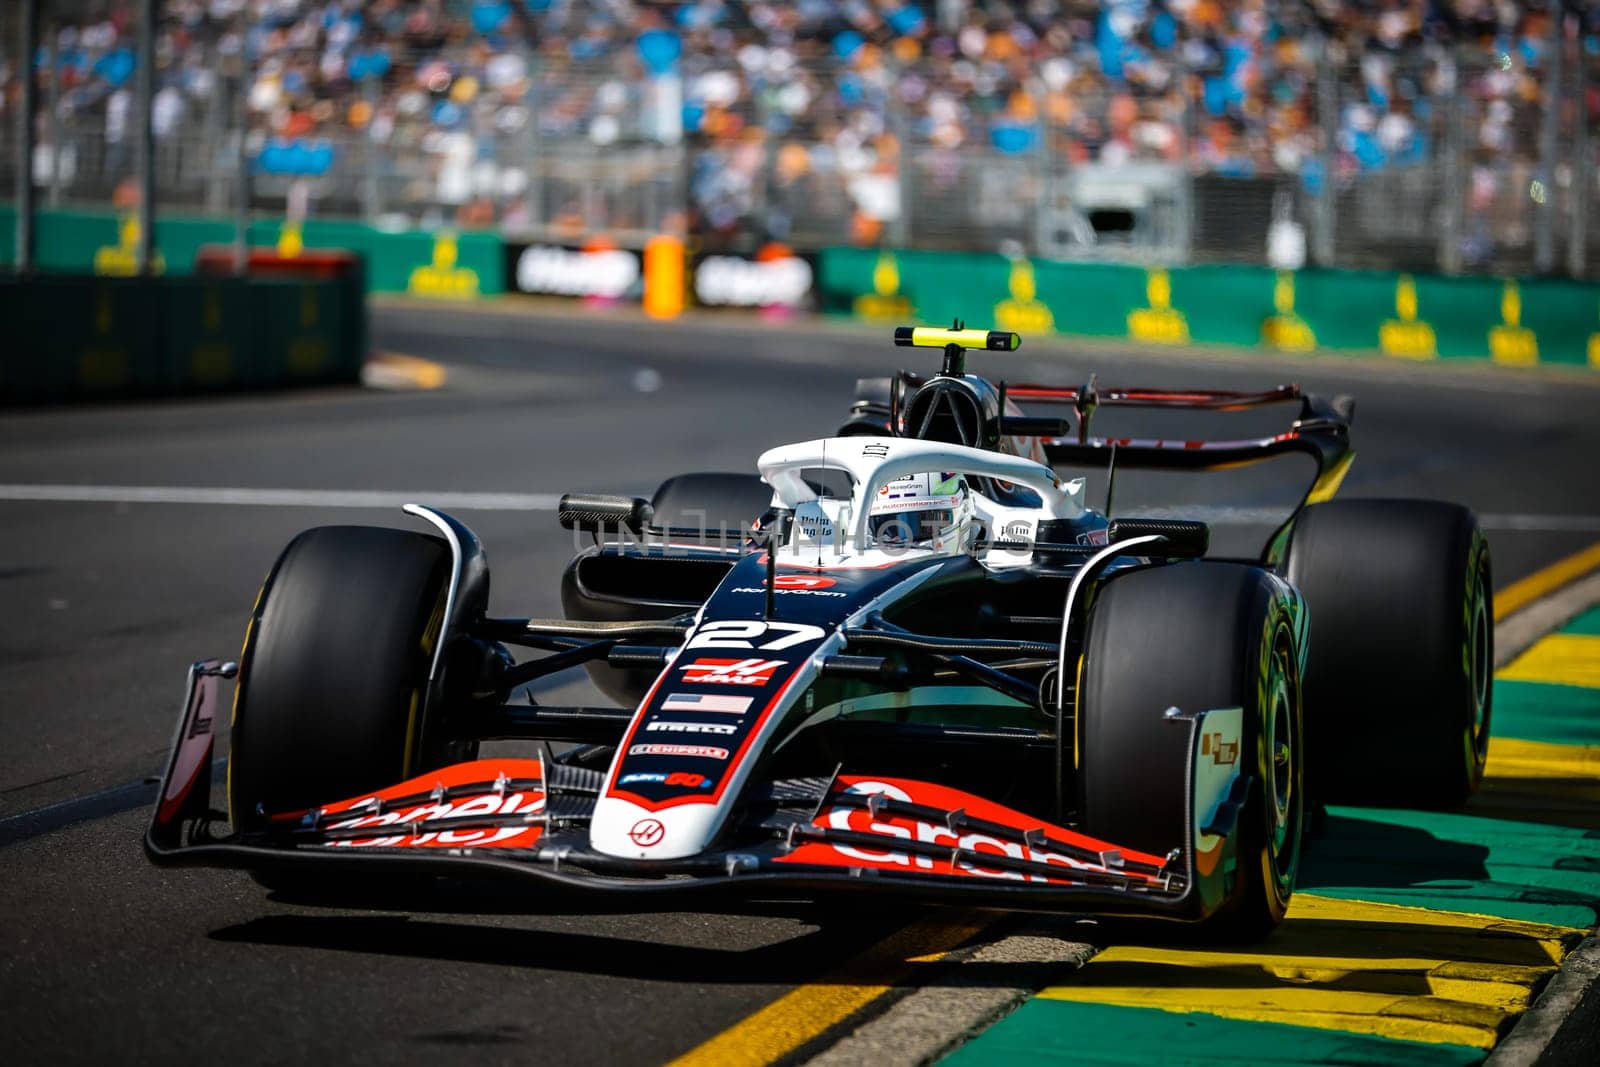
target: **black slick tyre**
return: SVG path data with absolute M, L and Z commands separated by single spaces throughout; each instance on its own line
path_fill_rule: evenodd
M 450 555 L 440 540 L 407 531 L 368 527 L 320 527 L 301 533 L 286 547 L 263 586 L 247 630 L 236 689 L 228 769 L 229 818 L 237 828 L 258 825 L 263 813 L 300 810 L 394 784 L 456 755 L 423 715 L 429 668 L 442 625 Z
M 1258 566 L 1205 562 L 1159 566 L 1112 577 L 1100 590 L 1089 613 L 1079 686 L 1075 753 L 1080 823 L 1084 832 L 1109 842 L 1161 855 L 1185 843 L 1189 730 L 1165 717 L 1169 707 L 1191 714 L 1236 706 L 1244 710 L 1239 773 L 1256 781 L 1235 829 L 1237 866 L 1224 900 L 1205 924 L 1208 934 L 1230 941 L 1253 941 L 1283 922 L 1300 860 L 1304 803 L 1299 654 L 1293 592 Z
M 1493 632 L 1492 572 L 1488 545 L 1473 514 L 1462 506 L 1441 502 L 1397 499 L 1336 501 L 1308 507 L 1296 521 L 1282 571 L 1304 596 L 1310 615 L 1310 647 L 1305 681 L 1309 787 L 1317 801 L 1447 808 L 1464 802 L 1481 782 L 1487 753 L 1492 706 Z

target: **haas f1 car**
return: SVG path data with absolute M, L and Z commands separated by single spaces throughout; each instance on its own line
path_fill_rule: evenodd
M 562 575 L 563 619 L 489 617 L 489 567 L 479 540 L 457 519 L 418 504 L 404 508 L 426 528 L 316 527 L 294 538 L 273 566 L 254 604 L 238 663 L 196 662 L 145 846 L 154 863 L 247 868 L 268 886 L 314 887 L 361 874 L 507 878 L 643 910 L 723 898 L 794 899 L 873 891 L 926 901 L 1190 921 L 1228 938 L 1256 938 L 1282 921 L 1294 885 L 1309 805 L 1330 801 L 1440 806 L 1463 801 L 1481 779 L 1489 734 L 1492 619 L 1489 551 L 1472 513 L 1454 504 L 1405 500 L 1331 501 L 1351 461 L 1349 397 L 1325 402 L 1290 385 L 1259 393 L 999 384 L 965 370 L 969 351 L 1014 351 L 1017 336 L 956 328 L 898 328 L 896 343 L 944 350 L 939 373 L 865 380 L 838 435 L 769 449 L 749 474 L 687 474 L 666 481 L 651 500 L 571 493 L 560 502 L 560 523 L 592 538 Z M 1174 518 L 1108 518 L 1058 466 L 1211 471 L 1291 454 L 1311 457 L 1316 471 L 1301 501 L 1255 559 L 1208 558 L 1208 527 Z M 1098 407 L 1241 410 L 1291 404 L 1288 429 L 1264 439 L 1171 440 L 1094 437 L 1090 424 Z M 616 707 L 555 707 L 529 697 L 526 684 L 581 665 Z M 226 813 L 211 810 L 212 732 L 223 714 L 230 720 Z M 481 740 L 533 740 L 536 758 L 478 758 Z M 224 678 L 234 678 L 231 715 L 219 706 Z

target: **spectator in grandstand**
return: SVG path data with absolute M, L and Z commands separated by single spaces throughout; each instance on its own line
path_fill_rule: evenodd
M 1508 188 L 1517 168 L 1534 160 L 1548 22 L 1537 7 L 1481 0 L 847 0 L 648 2 L 643 0 L 166 0 L 158 44 L 157 135 L 168 141 L 199 137 L 211 108 L 227 108 L 236 88 L 217 72 L 219 57 L 244 55 L 251 150 L 265 171 L 326 177 L 327 196 L 376 167 L 383 206 L 430 203 L 474 221 L 535 224 L 574 207 L 595 226 L 636 209 L 568 174 L 591 162 L 686 140 L 693 157 L 685 175 L 696 227 L 717 234 L 752 228 L 779 236 L 808 216 L 844 217 L 863 240 L 891 229 L 902 210 L 895 175 L 906 166 L 930 183 L 955 182 L 983 156 L 1074 163 L 1180 162 L 1219 175 L 1300 174 L 1319 182 L 1323 154 L 1333 152 L 1336 176 L 1404 167 L 1429 159 L 1445 135 L 1453 108 L 1464 108 L 1479 155 L 1472 188 Z M 131 167 L 132 0 L 84 0 L 77 23 L 54 28 L 60 117 L 102 131 L 104 171 L 112 179 Z M 1600 52 L 1600 13 L 1585 12 L 1586 48 Z M 1332 77 L 1335 112 L 1326 122 L 1318 81 Z M 542 220 L 531 219 L 530 198 L 543 188 Z

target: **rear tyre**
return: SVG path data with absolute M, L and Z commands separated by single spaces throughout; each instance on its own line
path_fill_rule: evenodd
M 1472 512 L 1456 504 L 1418 500 L 1350 500 L 1309 506 L 1297 520 L 1282 569 L 1304 597 L 1312 620 L 1305 684 L 1310 788 L 1318 801 L 1432 807 L 1455 806 L 1465 801 L 1481 783 L 1487 753 L 1492 705 L 1493 630 L 1492 575 L 1489 548 Z
M 1081 828 L 1094 837 L 1161 855 L 1185 842 L 1189 732 L 1164 718 L 1167 708 L 1177 707 L 1189 713 L 1232 707 L 1244 708 L 1240 774 L 1254 776 L 1256 785 L 1237 826 L 1237 867 L 1223 902 L 1206 924 L 1208 933 L 1228 940 L 1253 941 L 1282 923 L 1298 869 L 1304 808 L 1302 726 L 1299 660 L 1292 593 L 1265 571 L 1253 566 L 1207 562 L 1166 565 L 1114 577 L 1102 587 L 1090 612 L 1078 693 L 1076 760 Z
M 303 809 L 395 784 L 424 770 L 471 756 L 472 746 L 451 745 L 422 713 L 432 655 L 442 627 L 449 572 L 449 550 L 437 539 L 411 532 L 369 527 L 321 527 L 299 534 L 284 551 L 265 582 L 247 630 L 236 688 L 228 771 L 229 817 L 237 828 L 259 825 L 264 814 Z

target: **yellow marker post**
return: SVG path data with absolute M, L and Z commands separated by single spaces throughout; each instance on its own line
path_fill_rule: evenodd
M 1489 343 L 1491 358 L 1498 364 L 1522 366 L 1536 365 L 1538 361 L 1538 347 L 1535 333 L 1521 325 L 1521 305 L 1519 284 L 1513 279 L 1505 279 L 1503 286 L 1501 308 L 1502 323 L 1489 329 Z
M 1293 271 L 1278 271 L 1275 279 L 1273 296 L 1275 313 L 1262 324 L 1261 337 L 1264 344 L 1282 351 L 1307 352 L 1314 350 L 1317 342 L 1314 332 L 1295 310 L 1295 281 Z
M 232 366 L 232 346 L 222 334 L 223 317 L 222 296 L 219 285 L 207 285 L 203 300 L 202 320 L 205 336 L 195 343 L 189 354 L 189 375 L 194 382 L 205 384 L 216 384 L 227 380 Z
M 457 266 L 458 252 L 458 238 L 453 232 L 441 231 L 435 235 L 432 246 L 430 263 L 413 269 L 408 279 L 407 292 L 416 295 L 452 299 L 471 299 L 479 296 L 480 280 L 475 271 Z
M 1429 323 L 1418 319 L 1418 299 L 1414 277 L 1409 274 L 1400 274 L 1396 284 L 1396 307 L 1397 319 L 1387 320 L 1381 324 L 1379 334 L 1380 348 L 1384 354 L 1401 358 L 1423 360 L 1437 358 L 1437 352 L 1435 332 Z
M 114 246 L 103 246 L 97 249 L 94 258 L 94 273 L 99 275 L 132 277 L 139 273 L 138 262 L 141 228 L 137 215 L 127 215 L 118 222 L 118 243 Z M 164 269 L 164 262 L 158 251 L 154 256 L 151 266 L 152 273 L 161 273 Z
M 1034 268 L 1031 262 L 1023 257 L 1011 262 L 1008 280 L 1009 298 L 996 304 L 994 311 L 996 325 L 1005 330 L 1036 333 L 1048 333 L 1054 330 L 1053 315 L 1048 305 L 1038 300 Z
M 1588 362 L 1591 367 L 1600 368 L 1600 331 L 1590 334 L 1588 341 L 1587 352 Z
M 1153 269 L 1147 272 L 1146 293 L 1149 306 L 1130 311 L 1126 318 L 1129 336 L 1134 339 L 1159 344 L 1180 344 L 1189 341 L 1189 331 L 1185 316 L 1172 307 L 1170 274 L 1166 269 Z
M 643 309 L 651 318 L 664 319 L 675 318 L 683 312 L 685 300 L 685 247 L 682 239 L 672 235 L 658 235 L 647 241 L 644 252 L 644 282 Z
M 911 301 L 900 292 L 901 279 L 896 258 L 892 252 L 885 250 L 880 252 L 872 273 L 873 293 L 860 295 L 854 300 L 853 309 L 856 316 L 875 321 L 896 321 L 911 317 L 914 311 Z
M 75 370 L 77 384 L 85 388 L 98 389 L 119 388 L 126 385 L 130 376 L 131 360 L 126 349 L 119 341 L 114 329 L 114 316 L 111 286 L 100 282 L 94 288 L 94 311 L 95 337 L 79 352 Z
M 301 226 L 297 221 L 286 221 L 281 228 L 279 238 L 276 245 L 278 255 L 283 258 L 292 259 L 300 256 L 304 248 Z

